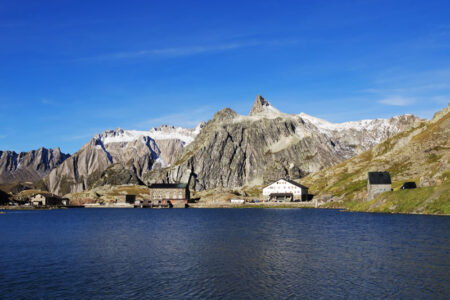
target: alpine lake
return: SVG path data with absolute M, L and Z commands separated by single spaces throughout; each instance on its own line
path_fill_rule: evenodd
M 450 295 L 450 218 L 442 216 L 403 215 L 356 213 L 325 209 L 80 209 L 9 211 L 0 215 L 0 299 L 268 299 L 448 299 Z

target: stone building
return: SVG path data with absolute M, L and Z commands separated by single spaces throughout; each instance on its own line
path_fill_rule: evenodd
M 31 197 L 30 200 L 31 205 L 36 206 L 60 206 L 64 205 L 63 202 L 63 198 L 59 197 L 59 196 L 49 193 L 40 193 Z
M 153 184 L 149 187 L 150 191 L 149 199 L 144 200 L 143 205 L 145 207 L 166 207 L 185 208 L 190 198 L 190 194 L 188 184 Z
M 126 204 L 124 203 L 131 204 L 135 205 L 134 204 L 136 200 L 136 195 L 132 195 L 126 194 L 124 195 L 120 195 L 115 197 L 115 202 L 117 203 L 119 203 Z
M 367 200 L 371 200 L 375 198 L 378 194 L 388 191 L 392 191 L 392 184 L 390 174 L 389 172 L 369 172 L 368 174 L 367 189 Z
M 280 201 L 284 202 L 299 201 L 306 201 L 308 198 L 308 187 L 302 185 L 294 181 L 286 179 L 279 179 L 279 180 L 271 184 L 263 189 L 263 196 L 265 201 Z

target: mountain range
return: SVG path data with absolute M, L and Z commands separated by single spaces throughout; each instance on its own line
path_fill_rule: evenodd
M 320 170 L 325 167 L 337 164 L 368 149 L 373 145 L 401 131 L 411 128 L 420 121 L 417 117 L 410 115 L 396 117 L 386 120 L 376 120 L 334 124 L 310 117 L 306 119 L 305 114 L 293 115 L 280 112 L 262 97 L 258 96 L 248 116 L 239 115 L 228 107 L 216 113 L 211 121 L 207 123 L 193 142 L 187 146 L 181 157 L 172 166 L 147 173 L 142 178 L 145 183 L 160 182 L 186 182 L 190 173 L 195 177 L 192 188 L 198 191 L 219 188 L 229 189 L 260 185 L 284 177 L 295 179 Z
M 72 156 L 60 153 L 59 149 L 52 150 L 42 149 L 14 156 L 11 152 L 0 152 L 1 181 L 29 181 L 42 180 L 40 184 L 52 192 L 61 195 L 78 192 L 104 185 L 133 184 L 149 184 L 157 182 L 190 182 L 192 190 L 200 191 L 219 187 L 229 189 L 246 186 L 260 185 L 281 177 L 296 179 L 342 162 L 366 151 L 398 133 L 415 127 L 423 121 L 414 115 L 395 116 L 389 119 L 366 120 L 336 124 L 310 116 L 304 113 L 296 114 L 281 113 L 259 94 L 248 116 L 240 115 L 228 107 L 216 113 L 212 119 L 206 123 L 202 122 L 195 128 L 188 129 L 166 125 L 146 131 L 126 130 L 120 129 L 104 131 L 94 137 Z M 46 154 L 37 155 L 40 150 Z
M 13 151 L 0 151 L 0 183 L 19 182 L 31 182 L 39 180 L 46 176 L 70 156 L 69 154 L 62 153 L 59 148 L 53 149 L 39 148 L 39 149 L 28 152 L 17 153 Z

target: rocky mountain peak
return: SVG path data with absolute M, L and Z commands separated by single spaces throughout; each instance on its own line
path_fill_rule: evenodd
M 249 114 L 251 116 L 256 115 L 265 111 L 264 107 L 270 106 L 271 104 L 264 98 L 259 94 L 258 94 L 253 105 Z
M 279 114 L 280 112 L 276 109 L 264 98 L 259 94 L 258 94 L 253 105 L 251 110 L 249 114 L 249 116 L 265 115 L 270 114 Z
M 225 121 L 229 121 L 238 116 L 238 114 L 233 110 L 229 108 L 225 108 L 215 113 L 215 114 L 213 118 L 214 121 L 222 122 Z

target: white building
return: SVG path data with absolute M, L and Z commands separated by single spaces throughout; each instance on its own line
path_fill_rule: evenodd
M 286 179 L 281 179 L 273 183 L 263 189 L 263 195 L 265 200 L 277 201 L 281 201 L 288 202 L 298 200 L 306 201 L 308 198 L 308 188 L 294 181 Z
M 49 193 L 40 193 L 35 195 L 30 198 L 31 205 L 36 206 L 56 206 L 65 205 L 67 204 L 63 204 L 62 200 L 64 200 L 62 198 L 56 195 Z
M 244 204 L 245 202 L 245 200 L 241 199 L 231 199 L 230 202 L 236 204 Z

